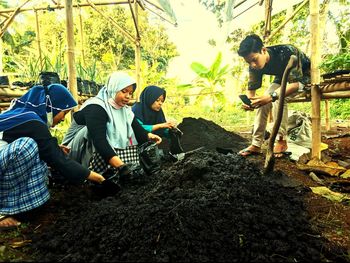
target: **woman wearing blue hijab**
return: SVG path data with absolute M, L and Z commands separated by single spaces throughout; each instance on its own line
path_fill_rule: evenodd
M 170 121 L 166 121 L 162 106 L 165 101 L 166 97 L 166 90 L 162 88 L 157 86 L 152 85 L 147 87 L 140 93 L 140 101 L 134 104 L 132 108 L 136 118 L 145 130 L 152 132 L 160 136 L 168 138 L 170 141 L 170 153 L 174 155 L 179 154 L 184 152 L 180 144 L 179 138 L 180 140 L 181 133 L 176 127 L 175 123 Z
M 48 165 L 54 169 L 67 179 L 75 183 L 82 183 L 87 179 L 99 183 L 104 184 L 105 178 L 101 175 L 91 171 L 74 161 L 69 159 L 58 144 L 57 139 L 51 136 L 49 127 L 53 127 L 63 120 L 66 114 L 73 108 L 78 105 L 68 90 L 62 84 L 52 84 L 46 87 L 42 86 L 34 86 L 24 95 L 18 99 L 13 100 L 9 109 L 0 114 L 0 229 L 3 229 L 17 226 L 21 223 L 15 219 L 14 215 L 31 210 L 44 204 L 49 198 L 49 194 L 47 186 L 47 177 L 49 173 Z
M 128 164 L 139 164 L 138 147 L 141 144 L 150 140 L 160 143 L 162 138 L 143 129 L 134 117 L 132 110 L 128 105 L 136 88 L 136 82 L 127 73 L 121 72 L 114 72 L 109 76 L 105 85 L 95 97 L 91 98 L 84 103 L 79 111 L 74 113 L 71 125 L 62 143 L 71 148 L 70 156 L 87 167 L 92 167 L 92 169 L 103 174 L 109 169 L 120 174 L 128 173 Z

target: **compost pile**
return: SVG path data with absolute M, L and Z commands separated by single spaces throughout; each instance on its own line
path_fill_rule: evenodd
M 99 262 L 120 261 L 167 262 L 212 261 L 275 262 L 324 261 L 322 250 L 324 241 L 319 234 L 313 231 L 303 204 L 303 197 L 308 189 L 284 184 L 286 176 L 279 172 L 266 176 L 246 159 L 234 153 L 225 155 L 212 150 L 208 148 L 188 155 L 181 161 L 163 164 L 161 170 L 154 174 L 145 176 L 140 180 L 125 184 L 117 196 L 100 199 L 96 198 L 86 187 L 76 187 L 74 191 L 65 191 L 65 200 L 55 203 L 58 214 L 55 221 L 33 237 L 33 248 L 37 261 Z M 219 129 L 215 123 L 207 122 L 206 134 L 213 132 L 210 137 L 217 138 L 230 137 L 225 129 Z M 232 147 L 241 143 L 241 138 L 237 134 L 228 142 L 220 141 L 221 146 Z M 192 121 L 194 127 L 205 120 L 187 119 L 187 126 Z M 199 138 L 192 138 L 191 142 Z

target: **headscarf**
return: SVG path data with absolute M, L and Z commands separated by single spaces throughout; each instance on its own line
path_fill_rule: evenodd
M 38 85 L 39 86 L 34 86 L 26 93 L 21 97 L 12 101 L 9 109 L 0 114 L 0 131 L 4 131 L 12 128 L 29 121 L 36 120 L 41 122 L 46 125 L 51 126 L 52 119 L 61 111 L 69 110 L 77 106 L 77 103 L 67 88 L 60 84 L 52 84 L 46 87 Z
M 105 85 L 99 92 L 95 97 L 90 99 L 85 102 L 82 108 L 90 104 L 95 104 L 99 105 L 104 108 L 108 115 L 109 119 L 107 123 L 107 139 L 110 144 L 113 148 L 124 149 L 128 146 L 136 142 L 136 140 L 131 124 L 133 120 L 134 116 L 133 112 L 129 106 L 119 107 L 114 104 L 114 99 L 117 93 L 130 85 L 134 86 L 133 87 L 134 92 L 136 88 L 136 81 L 127 74 L 123 72 L 113 72 L 109 77 Z
M 140 95 L 140 102 L 135 103 L 132 108 L 133 111 L 136 117 L 137 118 L 142 121 L 143 124 L 148 125 L 153 125 L 166 122 L 165 116 L 163 111 L 162 108 L 158 111 L 154 111 L 151 107 L 154 102 L 162 95 L 164 96 L 164 101 L 166 97 L 166 90 L 157 86 L 147 86 L 142 92 Z

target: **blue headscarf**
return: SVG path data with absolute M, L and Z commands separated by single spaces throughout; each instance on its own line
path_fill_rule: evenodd
M 52 115 L 52 118 L 62 111 L 69 110 L 77 106 L 77 103 L 67 88 L 60 84 L 52 84 L 46 87 L 42 86 L 34 86 L 26 93 L 21 97 L 12 101 L 9 109 L 0 114 L 0 132 L 5 131 L 24 123 L 34 120 L 40 121 L 46 125 L 48 124 L 48 116 Z
M 164 101 L 166 97 L 166 90 L 157 86 L 147 86 L 142 92 L 140 96 L 140 102 L 135 103 L 132 108 L 133 111 L 136 117 L 137 118 L 142 121 L 143 124 L 148 125 L 153 125 L 166 122 L 165 116 L 163 111 L 162 108 L 158 111 L 154 111 L 151 107 L 154 102 L 162 95 L 164 96 Z

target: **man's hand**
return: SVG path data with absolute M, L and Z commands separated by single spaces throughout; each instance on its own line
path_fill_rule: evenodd
M 254 109 L 254 108 L 248 105 L 243 103 L 242 106 L 243 109 L 247 111 L 253 111 Z
M 272 102 L 272 99 L 270 95 L 262 95 L 264 96 L 254 97 L 250 98 L 252 102 L 251 105 L 251 106 L 253 109 L 258 108 Z
M 160 144 L 162 142 L 162 138 L 161 137 L 157 135 L 152 133 L 148 133 L 148 139 L 155 142 L 156 144 Z

